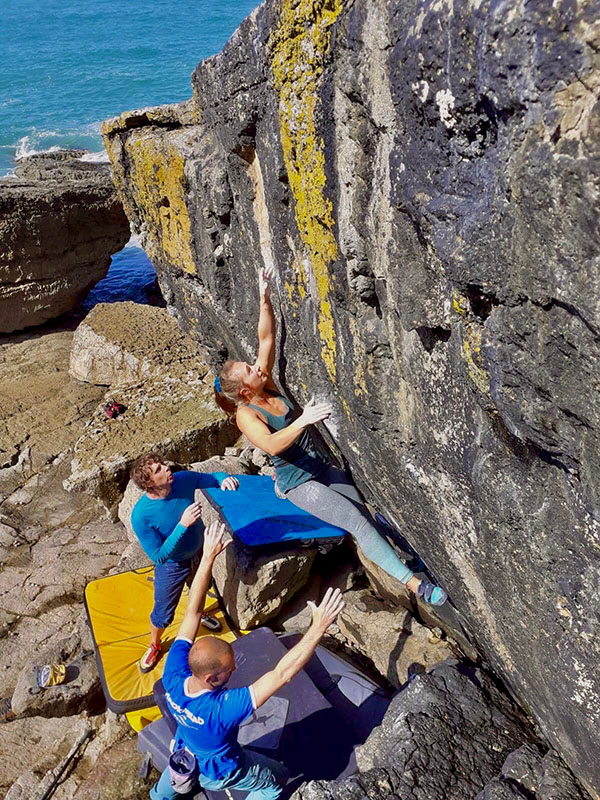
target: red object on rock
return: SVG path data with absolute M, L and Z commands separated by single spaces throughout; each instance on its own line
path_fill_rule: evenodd
M 114 401 L 110 401 L 105 405 L 104 409 L 106 417 L 110 419 L 114 418 L 121 414 L 126 410 L 126 406 L 118 402 Z

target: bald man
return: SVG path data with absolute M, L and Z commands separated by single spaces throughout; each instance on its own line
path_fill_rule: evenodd
M 223 524 L 214 523 L 205 531 L 203 555 L 190 590 L 187 609 L 176 639 L 169 652 L 162 678 L 169 707 L 178 724 L 175 740 L 175 748 L 185 748 L 196 757 L 199 783 L 203 788 L 216 791 L 233 789 L 246 791 L 250 800 L 278 800 L 287 781 L 288 774 L 284 765 L 272 759 L 241 747 L 237 740 L 239 726 L 306 665 L 328 627 L 337 617 L 344 605 L 340 591 L 328 589 L 320 605 L 310 604 L 313 616 L 311 625 L 297 645 L 285 654 L 274 669 L 264 674 L 250 686 L 227 690 L 226 684 L 235 668 L 234 653 L 229 644 L 214 637 L 206 636 L 195 642 L 216 556 L 230 543 L 224 540 L 225 533 Z M 183 796 L 172 787 L 168 767 L 150 793 L 151 800 L 175 800 Z

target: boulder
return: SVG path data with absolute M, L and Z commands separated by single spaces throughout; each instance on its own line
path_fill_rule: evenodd
M 162 309 L 133 302 L 101 303 L 95 306 L 80 324 L 74 334 L 69 369 L 71 376 L 83 382 L 110 386 L 114 388 L 143 381 L 160 374 L 168 374 L 173 364 L 195 371 L 201 358 L 196 343 L 182 332 L 176 320 Z
M 292 549 L 273 554 L 258 554 L 245 547 L 235 538 L 233 543 L 214 561 L 213 576 L 217 589 L 227 611 L 236 626 L 242 630 L 256 627 L 277 614 L 283 606 L 307 581 L 316 555 L 316 548 Z M 201 492 L 197 490 L 196 498 L 202 507 L 202 518 L 206 526 L 220 517 Z
M 106 275 L 112 254 L 121 250 L 130 237 L 129 225 L 113 186 L 109 166 L 78 160 L 83 151 L 63 151 L 33 155 L 19 161 L 11 178 L 0 179 L 0 332 L 5 333 L 40 324 L 73 308 L 83 299 L 91 287 Z
M 477 796 L 475 800 L 533 800 L 586 800 L 584 794 L 568 768 L 555 752 L 551 751 L 544 753 L 544 749 L 529 742 L 508 756 L 502 768 L 500 776 L 492 780 Z
M 279 333 L 276 372 L 287 393 L 302 406 L 313 395 L 333 402 L 333 415 L 320 427 L 328 442 L 342 453 L 358 487 L 396 525 L 446 589 L 483 657 L 529 708 L 549 740 L 593 792 L 600 786 L 600 621 L 597 616 L 600 485 L 600 409 L 597 380 L 600 357 L 598 141 L 600 68 L 596 4 L 587 0 L 565 3 L 481 2 L 425 3 L 379 0 L 344 2 L 266 0 L 245 20 L 221 53 L 200 63 L 193 75 L 193 107 L 125 113 L 103 126 L 119 196 L 155 267 L 163 295 L 185 329 L 206 347 L 209 364 L 216 370 L 226 358 L 254 359 L 258 310 L 257 274 L 262 265 L 277 265 L 272 293 Z
M 398 689 L 415 673 L 428 671 L 437 664 L 455 655 L 448 642 L 418 622 L 409 611 L 379 599 L 368 589 L 345 592 L 344 599 L 346 605 L 338 619 L 339 630 L 351 647 L 370 659 L 377 671 Z
M 508 754 L 532 738 L 524 719 L 510 700 L 499 691 L 490 677 L 478 669 L 450 660 L 432 669 L 431 673 L 415 675 L 406 687 L 394 697 L 381 725 L 375 729 L 357 752 L 358 774 L 342 781 L 307 783 L 293 794 L 294 800 L 326 800 L 368 796 L 372 800 L 378 800 L 394 796 L 409 800 L 422 800 L 426 798 L 443 798 L 447 800 L 463 800 L 474 797 L 500 769 Z

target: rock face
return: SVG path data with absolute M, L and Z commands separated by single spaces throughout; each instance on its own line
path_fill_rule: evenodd
M 372 800 L 394 796 L 410 800 L 441 798 L 445 800 L 466 800 L 473 797 L 497 774 L 508 755 L 529 739 L 516 710 L 498 691 L 488 677 L 479 670 L 467 671 L 462 667 L 444 663 L 426 675 L 416 675 L 406 688 L 395 696 L 380 726 L 373 731 L 363 746 L 357 751 L 358 774 L 344 781 L 328 783 L 312 782 L 301 787 L 293 796 L 295 800 L 354 800 L 367 796 Z
M 208 347 L 212 367 L 228 356 L 253 358 L 257 315 L 257 271 L 265 262 L 277 264 L 275 302 L 279 325 L 279 380 L 300 404 L 312 393 L 335 404 L 327 429 L 365 495 L 397 525 L 447 589 L 488 662 L 530 708 L 544 732 L 595 797 L 600 797 L 600 708 L 598 570 L 600 464 L 598 395 L 599 327 L 598 231 L 600 39 L 597 2 L 586 0 L 554 4 L 443 2 L 267 0 L 243 23 L 222 53 L 200 64 L 193 76 L 193 99 L 184 106 L 132 112 L 105 123 L 104 134 L 123 205 L 156 268 L 163 294 L 187 331 Z
M 34 155 L 20 161 L 15 169 L 15 178 L 0 179 L 0 334 L 42 323 L 76 306 L 94 284 L 106 275 L 112 254 L 121 250 L 130 237 L 129 225 L 113 186 L 109 169 L 104 165 L 77 160 L 84 151 L 63 151 Z
M 537 745 L 528 743 L 509 755 L 502 768 L 501 774 L 490 782 L 474 800 L 547 800 L 583 800 L 583 796 L 572 776 L 560 759 L 552 751 L 545 754 Z

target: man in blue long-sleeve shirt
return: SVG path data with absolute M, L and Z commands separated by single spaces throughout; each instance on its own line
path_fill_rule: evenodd
M 201 519 L 200 505 L 194 501 L 195 489 L 219 486 L 224 490 L 236 490 L 239 484 L 236 478 L 220 472 L 206 474 L 189 471 L 172 472 L 159 454 L 152 452 L 137 459 L 131 467 L 130 475 L 135 484 L 145 492 L 135 505 L 131 517 L 132 527 L 146 555 L 155 563 L 154 606 L 151 615 L 151 642 L 139 665 L 142 672 L 148 672 L 155 666 L 160 656 L 162 631 L 171 623 L 185 583 L 191 576 L 193 560 L 199 555 L 203 543 L 204 525 Z M 201 623 L 214 633 L 222 628 L 217 619 L 204 615 Z

